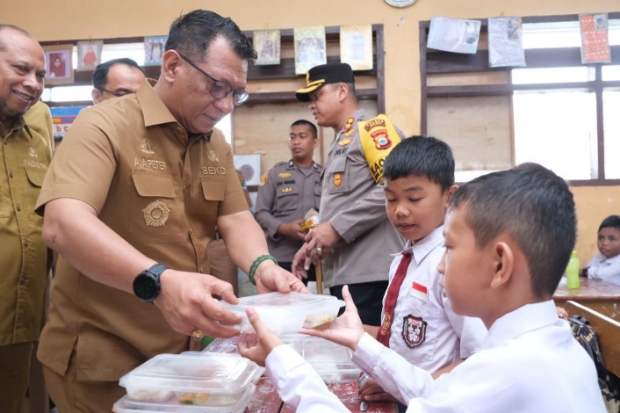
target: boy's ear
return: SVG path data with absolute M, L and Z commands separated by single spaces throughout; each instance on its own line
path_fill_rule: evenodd
M 507 283 L 510 279 L 513 273 L 514 265 L 514 255 L 512 250 L 506 242 L 497 242 L 493 248 L 493 277 L 491 283 L 491 288 L 498 288 Z
M 447 208 L 449 202 L 451 197 L 454 193 L 459 187 L 458 185 L 454 184 L 453 184 L 445 191 L 444 196 L 445 196 L 444 203 L 444 207 Z

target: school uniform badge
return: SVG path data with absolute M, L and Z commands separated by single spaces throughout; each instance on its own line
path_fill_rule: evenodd
M 418 347 L 425 341 L 426 335 L 427 322 L 422 319 L 424 318 L 408 315 L 403 318 L 403 328 L 401 334 L 406 345 L 410 348 L 414 348 Z
M 153 202 L 143 209 L 142 210 L 145 220 L 147 226 L 156 227 L 164 227 L 169 217 L 170 210 L 162 201 L 156 200 L 158 201 Z

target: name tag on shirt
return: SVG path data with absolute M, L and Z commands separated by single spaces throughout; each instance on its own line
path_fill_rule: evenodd
M 411 289 L 410 295 L 421 300 L 425 302 L 428 302 L 429 300 L 427 287 L 423 285 L 416 282 L 413 282 L 412 287 L 412 291 Z

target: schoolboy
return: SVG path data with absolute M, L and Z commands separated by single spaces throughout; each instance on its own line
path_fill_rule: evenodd
M 436 269 L 445 251 L 443 232 L 443 224 L 450 196 L 458 188 L 454 183 L 454 160 L 451 149 L 444 141 L 431 137 L 415 136 L 401 142 L 390 154 L 385 161 L 384 170 L 386 209 L 388 217 L 394 227 L 407 242 L 405 249 L 394 257 L 390 271 L 390 283 L 383 301 L 382 324 L 376 335 L 378 341 L 397 352 L 411 364 L 402 364 L 403 373 L 413 365 L 433 373 L 439 370 L 446 372 L 479 349 L 486 334 L 486 329 L 480 319 L 454 314 L 450 302 L 439 283 L 441 275 Z M 359 389 L 362 400 L 393 400 L 370 379 Z
M 347 310 L 343 316 L 319 329 L 303 331 L 347 346 L 354 350 L 354 361 L 393 394 L 398 393 L 405 380 L 416 384 L 416 396 L 408 401 L 408 412 L 466 412 L 470 413 L 557 412 L 605 412 L 593 363 L 572 335 L 566 322 L 558 318 L 552 296 L 566 267 L 575 242 L 576 222 L 573 197 L 566 183 L 552 172 L 538 165 L 526 164 L 510 170 L 489 174 L 465 184 L 451 196 L 445 227 L 446 252 L 438 270 L 443 274 L 442 283 L 456 313 L 481 318 L 489 330 L 482 349 L 450 372 L 434 380 L 428 372 L 416 367 L 404 378 L 396 367 L 406 361 L 402 357 L 373 340 L 364 330 L 347 290 L 346 294 Z M 281 398 L 299 412 L 313 411 L 330 412 L 347 411 L 339 400 L 327 389 L 316 372 L 293 350 L 268 331 L 252 308 L 247 312 L 258 334 L 259 344 L 250 348 L 246 342 L 240 345 L 241 354 L 259 363 L 266 363 L 268 373 L 277 385 Z
M 599 279 L 615 284 L 620 285 L 620 216 L 616 215 L 611 215 L 604 220 L 599 227 L 597 243 L 599 254 L 595 255 L 589 263 L 587 267 L 582 270 L 582 276 Z

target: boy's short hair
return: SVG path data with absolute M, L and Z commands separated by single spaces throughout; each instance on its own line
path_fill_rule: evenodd
M 600 226 L 598 230 L 599 231 L 604 228 L 614 228 L 620 231 L 620 216 L 616 215 L 611 215 L 604 219 Z
M 308 126 L 308 127 L 312 134 L 314 139 L 318 139 L 318 132 L 317 128 L 313 123 L 309 121 L 304 119 L 301 119 L 296 121 L 291 124 L 291 128 L 294 126 L 304 126 L 304 125 Z
M 454 183 L 454 174 L 455 164 L 451 148 L 448 144 L 434 137 L 417 136 L 413 136 L 405 139 L 395 147 L 387 157 L 384 164 L 383 175 L 385 179 L 394 180 L 414 175 L 426 177 L 431 181 L 441 186 L 443 191 L 448 190 Z
M 449 208 L 465 207 L 465 217 L 467 224 L 473 231 L 478 249 L 484 247 L 502 233 L 508 233 L 521 249 L 527 261 L 532 282 L 532 292 L 538 298 L 548 298 L 554 293 L 566 268 L 575 244 L 576 236 L 576 217 L 573 196 L 564 180 L 551 171 L 537 164 L 528 163 L 509 170 L 484 175 L 460 187 L 451 197 Z

